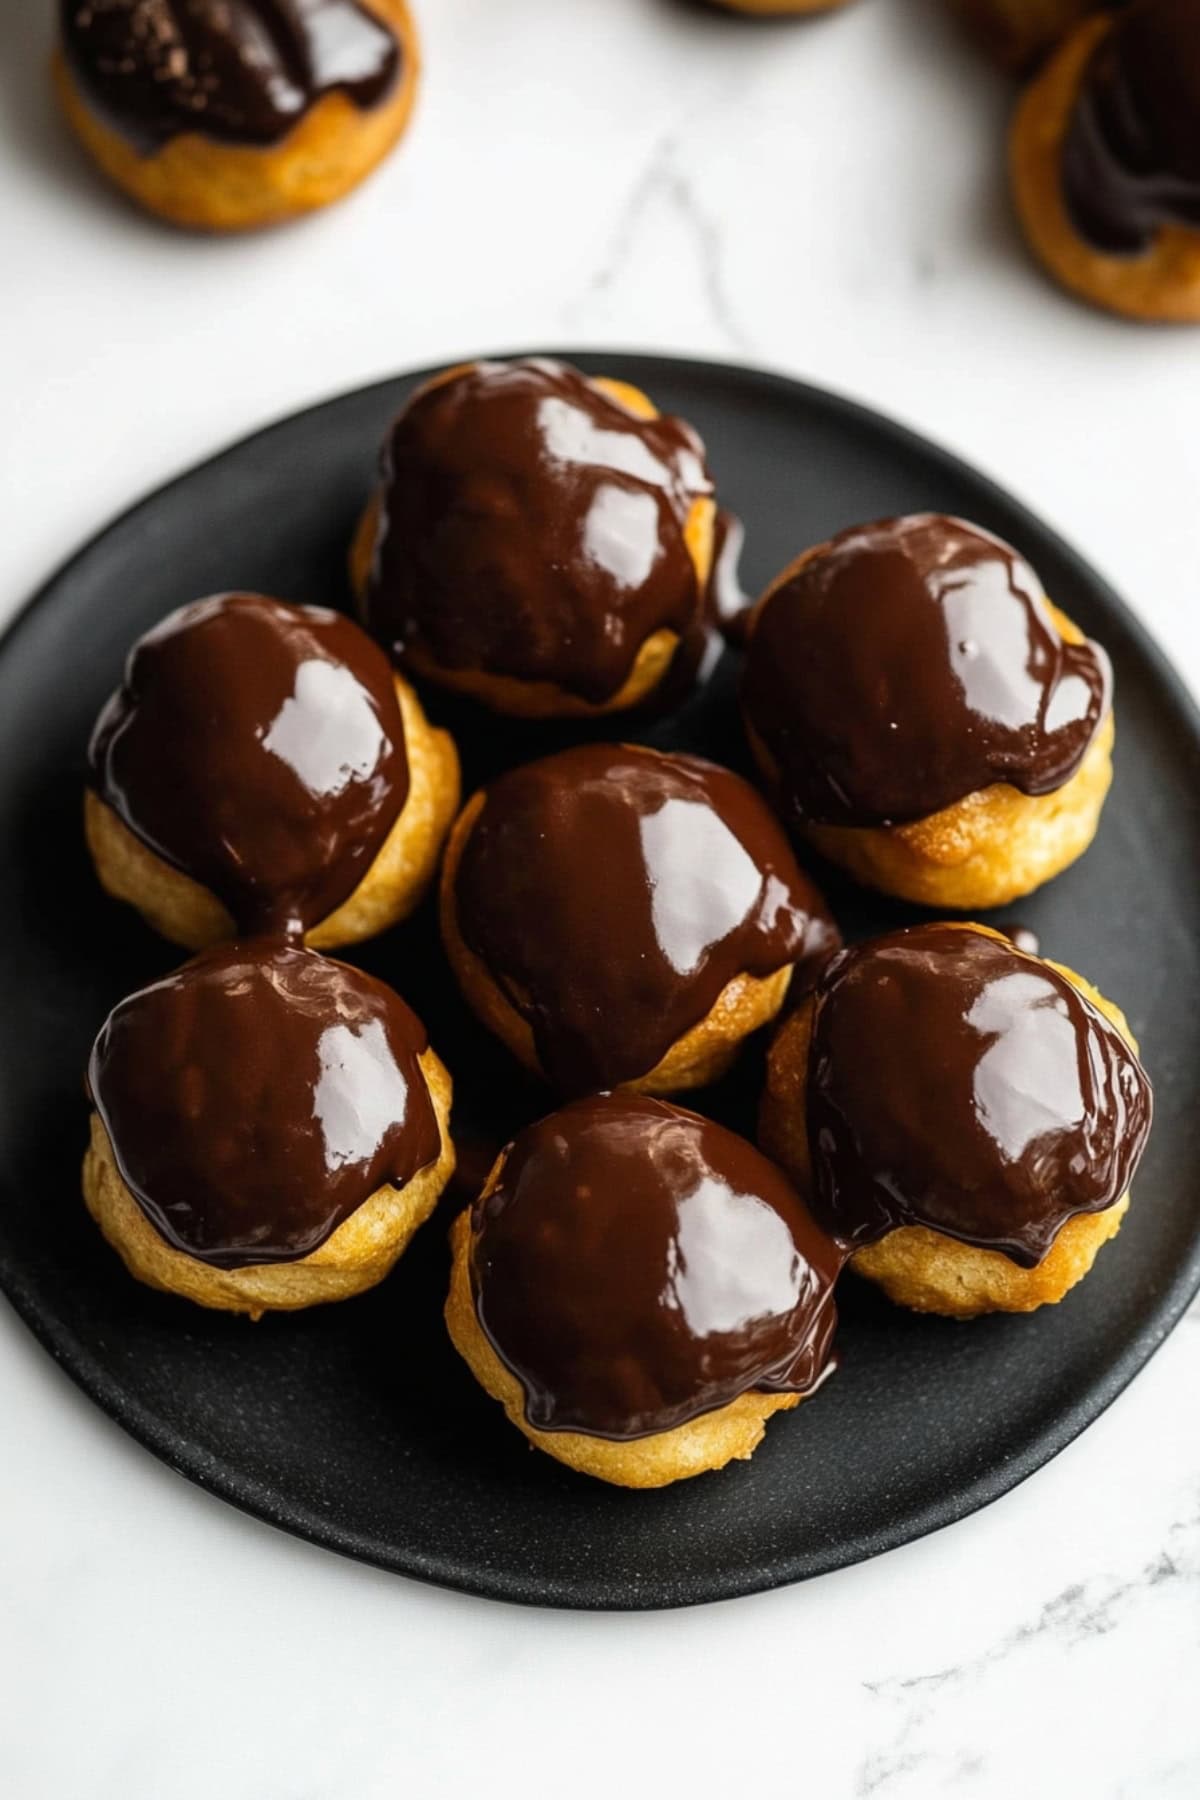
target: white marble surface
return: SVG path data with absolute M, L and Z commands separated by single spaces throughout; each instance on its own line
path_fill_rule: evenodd
M 183 241 L 126 213 L 78 165 L 50 114 L 42 71 L 49 4 L 0 0 L 0 608 L 6 617 L 64 554 L 130 498 L 264 419 L 398 367 L 511 344 L 591 342 L 750 358 L 865 397 L 969 455 L 1088 548 L 1200 686 L 1195 569 L 1200 561 L 1200 334 L 1149 332 L 1090 315 L 1045 286 L 1023 257 L 1006 208 L 1000 148 L 1009 93 L 944 27 L 936 0 L 870 0 L 814 26 L 745 25 L 659 0 L 420 0 L 429 71 L 413 138 L 375 182 L 343 209 L 270 239 L 231 244 Z M 1057 1461 L 992 1509 L 932 1539 L 807 1587 L 685 1614 L 631 1618 L 524 1613 L 416 1587 L 293 1542 L 192 1489 L 125 1439 L 67 1384 L 7 1310 L 0 1311 L 0 1791 L 15 1800 L 327 1800 L 551 1792 L 774 1793 L 915 1800 L 1085 1794 L 1092 1800 L 1193 1800 L 1200 1791 L 1200 1437 L 1194 1427 L 1200 1324 L 1195 1312 L 1111 1412 Z

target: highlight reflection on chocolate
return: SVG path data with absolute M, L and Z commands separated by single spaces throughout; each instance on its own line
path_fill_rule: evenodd
M 808 1076 L 808 1133 L 814 1167 L 813 1213 L 827 1231 L 854 1248 L 877 1240 L 898 1226 L 920 1224 L 1032 1267 L 1043 1258 L 1068 1218 L 1107 1209 L 1126 1192 L 1145 1145 L 1153 1112 L 1149 1081 L 1125 1038 L 1062 974 L 1003 940 L 949 925 L 929 925 L 896 932 L 845 951 L 831 963 L 819 986 Z
M 422 1024 L 392 990 L 360 971 L 287 942 L 260 940 L 212 949 L 116 1006 L 95 1042 L 88 1070 L 89 1090 L 108 1134 L 122 1178 L 154 1227 L 176 1250 L 223 1269 L 297 1260 L 313 1252 L 383 1183 L 400 1187 L 440 1155 L 440 1131 L 420 1062 L 428 1043 Z
M 381 847 L 407 796 L 409 780 L 402 719 L 388 660 L 354 623 L 332 612 L 241 593 L 201 600 L 172 614 L 137 642 L 128 658 L 124 680 L 98 719 L 88 754 L 93 788 L 145 845 L 219 896 L 242 931 L 302 930 L 324 919 L 353 892 Z
M 586 745 L 511 771 L 492 784 L 463 849 L 454 890 L 459 933 L 532 1028 L 542 1069 L 561 1093 L 584 1093 L 648 1075 L 678 1038 L 707 1015 L 725 986 L 739 974 L 766 976 L 796 961 L 798 982 L 805 984 L 841 940 L 822 899 L 800 870 L 778 823 L 757 793 L 735 774 L 699 759 L 630 746 Z
M 1103 253 L 1134 256 L 1147 250 L 1160 228 L 1173 225 L 1200 229 L 1200 10 L 1193 0 L 1138 0 L 1116 16 L 1094 52 L 1077 99 L 1062 158 L 1063 197 L 1079 235 Z
M 709 1120 L 642 1096 L 610 1095 L 578 1101 L 524 1131 L 508 1151 L 496 1189 L 473 1208 L 470 1267 L 477 1317 L 493 1348 L 525 1389 L 527 1421 L 536 1428 L 630 1440 L 670 1429 L 751 1391 L 804 1393 L 826 1373 L 836 1317 L 832 1288 L 842 1260 L 778 1169 L 746 1142 Z
M 77 83 L 106 122 L 144 154 L 151 154 L 172 138 L 188 131 L 233 144 L 266 145 L 282 140 L 319 98 L 332 91 L 343 92 L 363 111 L 381 103 L 394 88 L 402 64 L 399 40 L 383 19 L 354 0 L 60 0 L 63 52 Z
M 688 641 L 703 633 L 702 594 L 684 533 L 694 501 L 712 492 L 701 443 L 688 425 L 669 416 L 641 419 L 577 371 L 547 358 L 475 365 L 424 386 L 400 413 L 385 447 L 381 523 L 364 611 L 371 630 L 398 657 L 417 650 L 442 667 L 551 683 L 587 701 L 602 703 L 621 689 L 645 640 L 663 628 Z
M 781 798 L 798 820 L 850 826 L 890 825 L 924 817 L 997 782 L 1008 783 L 1029 796 L 1060 788 L 1077 771 L 1111 702 L 1111 674 L 1106 656 L 1095 643 L 1067 644 L 1055 629 L 1033 570 L 1004 543 L 976 527 L 941 515 L 921 514 L 850 528 L 816 551 L 760 604 L 753 621 L 742 689 L 746 719 L 778 767 Z

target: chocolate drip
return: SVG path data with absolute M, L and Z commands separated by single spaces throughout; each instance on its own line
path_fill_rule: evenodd
M 799 820 L 847 826 L 890 825 L 926 816 L 994 783 L 1007 783 L 1030 796 L 1061 788 L 1079 767 L 1110 704 L 1111 674 L 1105 653 L 1092 643 L 1063 642 L 1046 609 L 1039 581 L 1026 563 L 998 539 L 964 522 L 938 515 L 917 515 L 851 528 L 818 549 L 761 604 L 753 622 L 742 693 L 746 718 L 779 769 L 780 796 Z
M 143 154 L 151 154 L 172 138 L 190 131 L 233 144 L 268 145 L 283 139 L 317 101 L 332 91 L 344 92 L 361 111 L 379 105 L 395 87 L 402 61 L 401 43 L 380 15 L 351 0 L 61 0 L 62 46 L 73 75 L 98 113 Z
M 822 899 L 797 866 L 784 834 L 759 796 L 740 777 L 699 759 L 629 746 L 588 745 L 510 771 L 491 785 L 463 849 L 454 892 L 459 932 L 532 1029 L 542 1068 L 553 1085 L 571 1095 L 611 1087 L 648 1074 L 678 1038 L 707 1015 L 725 986 L 741 973 L 764 977 L 795 961 L 806 984 L 841 940 Z
M 324 919 L 353 892 L 375 857 L 408 796 L 408 772 L 403 725 L 392 674 L 383 655 L 354 623 L 328 610 L 291 606 L 259 596 L 234 594 L 199 601 L 172 614 L 133 646 L 123 681 L 97 721 L 89 751 L 92 783 L 100 796 L 148 847 L 219 896 L 242 931 L 302 930 Z
M 713 559 L 708 588 L 708 611 L 713 624 L 735 645 L 744 645 L 752 601 L 741 584 L 740 559 L 745 539 L 745 528 L 740 518 L 724 507 L 717 511 L 714 529 Z
M 703 598 L 684 533 L 694 501 L 712 492 L 701 443 L 689 426 L 674 417 L 640 418 L 576 370 L 545 358 L 509 363 L 480 363 L 425 386 L 399 415 L 384 450 L 381 522 L 365 607 L 369 627 L 400 658 L 408 652 L 448 669 L 552 683 L 591 703 L 607 701 L 624 685 L 643 643 L 660 628 L 675 631 L 695 658 L 690 640 L 703 633 Z
M 1053 967 L 979 931 L 938 924 L 903 930 L 846 951 L 831 964 L 820 984 L 808 1076 L 808 1132 L 814 1167 L 813 1215 L 836 1237 L 854 1248 L 877 1240 L 898 1226 L 923 1225 L 969 1244 L 1000 1251 L 1025 1268 L 1040 1262 L 1069 1218 L 1109 1208 L 1127 1190 L 1145 1145 L 1152 1114 L 1150 1085 L 1132 1049 L 1114 1025 Z
M 297 1260 L 313 1252 L 383 1183 L 401 1187 L 440 1155 L 440 1130 L 418 1057 L 428 1048 L 424 1027 L 395 993 L 367 974 L 291 944 L 261 940 L 216 948 L 117 1005 L 96 1040 L 88 1070 L 89 1090 L 108 1134 L 122 1178 L 154 1227 L 176 1249 L 221 1269 Z
M 749 1392 L 808 1392 L 826 1373 L 836 1316 L 832 1292 L 841 1254 L 816 1226 L 784 1176 L 749 1144 L 709 1120 L 642 1096 L 614 1095 L 579 1101 L 524 1131 L 509 1150 L 495 1190 L 473 1207 L 470 1268 L 478 1320 L 494 1349 L 525 1390 L 527 1420 L 537 1429 L 628 1440 L 666 1431 Z
M 1076 231 L 1097 249 L 1108 254 L 1135 256 L 1148 250 L 1160 228 L 1175 225 L 1200 231 L 1200 10 L 1194 0 L 1140 0 L 1115 18 L 1096 48 L 1086 70 L 1062 153 L 1063 198 Z

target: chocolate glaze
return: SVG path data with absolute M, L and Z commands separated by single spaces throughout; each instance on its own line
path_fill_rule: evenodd
M 1194 0 L 1139 0 L 1117 16 L 1101 39 L 1087 67 L 1064 144 L 1061 164 L 1064 201 L 1076 231 L 1099 251 L 1116 255 L 1137 255 L 1148 249 L 1160 228 L 1173 225 L 1200 230 L 1200 10 Z
M 749 1392 L 808 1392 L 826 1373 L 836 1317 L 832 1288 L 842 1260 L 781 1173 L 745 1141 L 707 1119 L 641 1096 L 608 1095 L 576 1102 L 524 1131 L 509 1149 L 497 1187 L 473 1207 L 469 1270 L 478 1319 L 494 1350 L 524 1387 L 528 1423 L 541 1431 L 576 1431 L 612 1439 L 632 1439 L 668 1430 Z
M 899 1225 L 924 1225 L 963 1242 L 1002 1252 L 1024 1268 L 1041 1261 L 1068 1218 L 1107 1209 L 1127 1190 L 1147 1140 L 1152 1109 L 1150 1084 L 1133 1051 L 1116 1027 L 1053 967 L 981 932 L 933 923 L 893 933 L 846 951 L 831 963 L 820 985 L 808 1075 L 807 1121 L 814 1168 L 813 1213 L 825 1229 L 854 1248 L 877 1240 Z
M 745 540 L 745 529 L 742 520 L 726 508 L 719 508 L 715 519 L 713 557 L 708 588 L 708 609 L 711 620 L 730 642 L 741 645 L 745 640 L 745 630 L 753 603 L 741 584 L 740 559 Z
M 289 606 L 260 596 L 231 594 L 198 601 L 170 615 L 133 646 L 122 683 L 99 717 L 88 753 L 95 791 L 151 849 L 218 895 L 242 931 L 302 930 L 324 919 L 355 890 L 407 799 L 408 773 L 403 724 L 391 671 L 379 650 L 353 622 L 325 609 Z
M 1077 771 L 1110 704 L 1111 674 L 1106 656 L 1094 643 L 1065 644 L 1049 617 L 1036 575 L 1014 551 L 980 528 L 940 515 L 919 514 L 852 528 L 832 538 L 761 603 L 753 622 L 742 688 L 745 716 L 779 768 L 781 799 L 799 820 L 851 826 L 885 826 L 932 814 L 972 792 L 1002 781 L 1032 796 L 1058 789 Z
M 491 785 L 463 849 L 454 892 L 459 932 L 531 1027 L 543 1071 L 558 1091 L 578 1095 L 647 1075 L 677 1039 L 706 1016 L 727 983 L 741 973 L 764 977 L 795 961 L 798 982 L 806 985 L 840 940 L 823 900 L 798 867 L 782 831 L 761 799 L 739 776 L 697 758 L 629 746 L 595 744 L 571 749 L 503 775 Z
M 234 144 L 269 145 L 283 139 L 314 104 L 332 90 L 345 93 L 360 110 L 379 105 L 395 87 L 402 61 L 401 44 L 382 18 L 354 0 L 61 0 L 62 43 L 71 72 L 96 111 L 143 154 L 150 154 L 174 137 L 189 131 Z
M 121 1176 L 155 1229 L 176 1249 L 221 1269 L 298 1260 L 319 1247 L 377 1188 L 386 1183 L 401 1187 L 440 1155 L 440 1130 L 418 1057 L 428 1047 L 424 1027 L 394 992 L 365 973 L 284 941 L 255 940 L 216 948 L 118 1004 L 95 1041 L 88 1070 L 89 1091 L 107 1131 Z
M 443 668 L 550 682 L 589 702 L 604 702 L 622 687 L 645 640 L 662 627 L 680 634 L 686 654 L 699 655 L 691 640 L 703 634 L 703 597 L 683 532 L 695 499 L 711 493 L 702 444 L 690 427 L 674 417 L 641 420 L 576 370 L 548 359 L 476 364 L 420 390 L 396 420 L 384 450 L 380 524 L 365 606 L 369 627 L 398 656 L 417 651 Z

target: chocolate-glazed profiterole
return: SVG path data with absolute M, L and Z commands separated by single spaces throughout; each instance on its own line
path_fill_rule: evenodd
M 458 791 L 452 746 L 427 726 L 415 698 L 398 683 L 381 652 L 352 621 L 325 609 L 291 606 L 257 595 L 227 593 L 182 607 L 139 640 L 128 657 L 124 680 L 99 717 L 90 746 L 89 835 L 105 885 L 138 904 L 168 934 L 194 946 L 239 932 L 286 931 L 295 934 L 331 922 L 320 942 L 347 941 L 362 934 L 351 917 L 337 930 L 337 912 L 374 873 L 382 916 L 364 920 L 374 930 L 410 909 L 428 879 Z M 158 916 L 134 877 L 112 852 L 118 823 L 140 848 L 204 890 L 207 905 Z M 394 874 L 376 861 L 394 836 L 404 866 Z
M 1193 0 L 1134 0 L 1131 5 L 1080 25 L 1029 90 L 1013 123 L 1012 170 L 1018 208 L 1031 245 L 1057 278 L 1092 301 L 1138 317 L 1200 320 L 1200 11 Z
M 741 1038 L 779 1010 L 793 966 L 807 982 L 840 941 L 824 902 L 798 866 L 782 831 L 759 796 L 739 776 L 700 759 L 631 746 L 586 745 L 503 774 L 469 804 L 453 833 L 443 874 L 443 927 L 450 959 L 471 1003 L 517 1054 L 566 1095 L 633 1083 L 661 1093 L 711 1080 L 730 1061 Z
M 382 486 L 355 550 L 355 571 L 369 627 L 393 653 L 420 673 L 477 696 L 500 711 L 549 714 L 603 710 L 634 704 L 659 684 L 678 657 L 696 656 L 703 643 L 704 593 L 711 554 L 713 504 L 701 441 L 685 422 L 659 414 L 638 390 L 587 376 L 561 363 L 539 358 L 506 364 L 487 362 L 452 371 L 421 388 L 397 418 L 384 449 Z
M 114 0 L 61 0 L 60 93 L 70 121 L 103 168 L 138 199 L 180 222 L 221 228 L 261 223 L 338 197 L 390 148 L 408 116 L 416 70 L 415 42 L 403 0 Z
M 502 1156 L 481 1196 L 456 1229 L 456 1271 L 446 1314 L 453 1338 L 479 1379 L 537 1445 L 576 1467 L 629 1485 L 655 1485 L 750 1454 L 769 1412 L 813 1390 L 827 1370 L 836 1317 L 832 1293 L 841 1258 L 779 1171 L 746 1142 L 709 1120 L 640 1095 L 605 1095 L 576 1102 L 524 1131 Z M 704 1416 L 708 1426 L 689 1440 L 687 1427 Z
M 453 1163 L 445 1125 L 450 1088 L 419 1021 L 392 991 L 368 975 L 281 940 L 258 939 L 213 949 L 118 1005 L 99 1034 L 89 1062 L 88 1087 L 97 1113 L 84 1181 L 88 1204 L 135 1274 L 209 1304 L 256 1308 L 340 1297 L 378 1280 L 431 1209 Z M 272 1265 L 304 1265 L 303 1278 L 271 1287 Z M 368 1210 L 359 1230 L 338 1247 L 342 1232 Z M 243 1272 L 259 1278 L 238 1287 Z
M 1151 1091 L 1121 1016 L 1073 974 L 1025 952 L 997 933 L 948 923 L 902 930 L 845 951 L 828 966 L 803 1017 L 784 1027 L 774 1048 L 763 1117 L 764 1143 L 802 1183 L 819 1224 L 860 1254 L 855 1265 L 913 1304 L 962 1313 L 985 1310 L 972 1286 L 973 1263 L 958 1260 L 948 1239 L 1011 1265 L 999 1278 L 1010 1309 L 1059 1298 L 1116 1228 L 1151 1125 Z M 1073 1223 L 1063 1267 L 1038 1273 Z M 925 1256 L 916 1299 L 902 1287 Z
M 1073 832 L 1065 845 L 1044 827 L 1066 804 L 1036 805 L 1045 796 L 1075 797 L 1072 780 L 1082 783 L 1080 827 L 1089 842 L 1107 784 L 1111 677 L 1107 657 L 1046 602 L 1037 578 L 1021 557 L 992 535 L 957 519 L 925 513 L 853 527 L 801 557 L 770 587 L 752 615 L 742 703 L 753 748 L 785 809 L 827 854 L 867 880 L 918 901 L 967 906 L 999 903 L 1038 884 L 1084 848 Z M 977 802 L 992 792 L 1002 800 L 1003 819 L 990 820 Z

